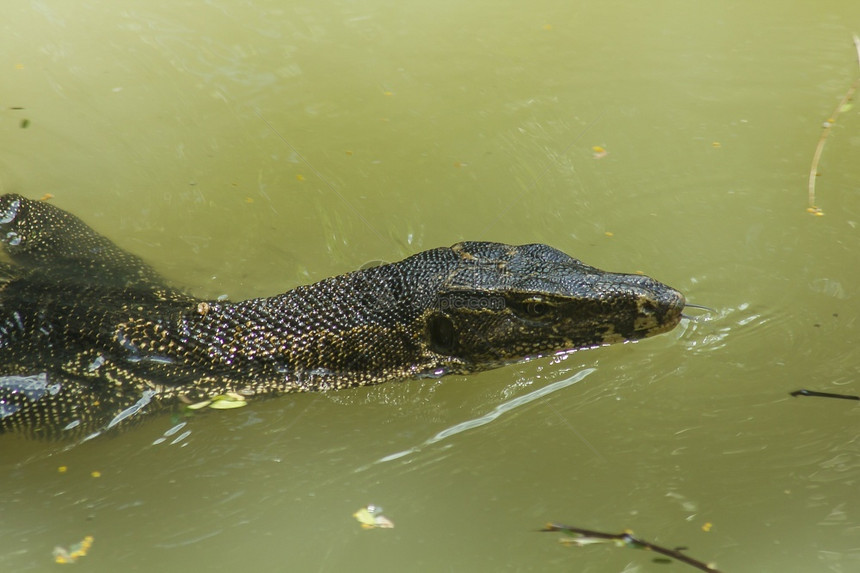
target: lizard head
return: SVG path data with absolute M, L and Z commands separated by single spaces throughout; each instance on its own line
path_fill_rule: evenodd
M 459 262 L 439 287 L 431 305 L 423 312 L 425 341 L 431 350 L 450 359 L 453 371 L 466 372 L 482 370 L 531 357 L 641 339 L 671 330 L 679 323 L 686 299 L 680 292 L 647 276 L 606 272 L 590 266 L 551 247 L 539 244 L 512 246 L 496 243 L 464 242 L 450 248 L 459 258 Z

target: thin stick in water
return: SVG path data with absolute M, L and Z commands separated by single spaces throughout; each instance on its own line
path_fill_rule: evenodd
M 823 129 L 814 154 L 809 176 L 808 185 L 808 204 L 807 211 L 812 214 L 820 216 L 823 215 L 823 211 L 815 205 L 815 183 L 818 172 L 818 168 L 826 140 L 832 128 L 841 112 L 845 109 L 860 83 L 860 76 L 851 85 L 829 119 L 823 123 Z M 854 34 L 853 41 L 857 52 L 858 62 L 860 66 L 860 37 Z
M 860 401 L 860 396 L 854 395 L 835 393 L 823 392 L 804 389 L 800 389 L 790 393 L 792 397 L 805 396 L 822 397 L 839 399 L 856 400 Z

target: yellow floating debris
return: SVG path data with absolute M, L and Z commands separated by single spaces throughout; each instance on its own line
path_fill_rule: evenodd
M 67 564 L 76 562 L 81 557 L 85 556 L 91 547 L 94 540 L 93 536 L 87 536 L 79 543 L 73 544 L 67 549 L 60 546 L 56 546 L 53 551 L 54 561 L 59 564 Z
M 393 528 L 394 524 L 387 518 L 381 514 L 382 508 L 371 504 L 359 510 L 352 515 L 360 522 L 362 529 L 387 528 Z

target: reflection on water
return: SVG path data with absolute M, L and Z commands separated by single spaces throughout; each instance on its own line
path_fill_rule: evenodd
M 790 397 L 797 388 L 858 394 L 857 152 L 858 110 L 843 111 L 822 159 L 816 197 L 827 216 L 807 216 L 806 177 L 821 123 L 856 75 L 850 23 L 860 21 L 860 4 L 710 3 L 566 3 L 544 0 L 525 6 L 482 2 L 320 3 L 235 2 L 118 4 L 82 3 L 42 2 L 8 5 L 0 44 L 8 55 L 0 120 L 2 189 L 40 198 L 45 193 L 197 295 L 237 299 L 273 294 L 378 260 L 397 260 L 420 250 L 467 240 L 545 242 L 601 268 L 643 272 L 681 289 L 689 300 L 715 309 L 658 338 L 461 377 L 403 382 L 327 395 L 292 396 L 187 418 L 157 417 L 122 435 L 100 437 L 72 447 L 0 436 L 0 570 L 39 571 L 54 567 L 52 550 L 92 536 L 93 544 L 75 566 L 107 571 L 138 567 L 150 570 L 440 571 L 618 571 L 659 567 L 645 554 L 605 547 L 564 548 L 531 533 L 553 520 L 611 532 L 631 528 L 644 539 L 672 539 L 726 571 L 857 571 L 858 407 L 853 401 Z M 372 502 L 384 506 L 396 529 L 362 532 L 351 514 Z
M 375 463 L 382 463 L 395 460 L 419 451 L 425 447 L 440 442 L 458 434 L 490 423 L 506 413 L 540 398 L 547 396 L 556 391 L 567 387 L 580 381 L 595 370 L 593 369 L 585 369 L 566 379 L 551 384 L 522 396 L 504 402 L 482 416 L 458 423 L 437 433 L 417 446 L 379 458 Z

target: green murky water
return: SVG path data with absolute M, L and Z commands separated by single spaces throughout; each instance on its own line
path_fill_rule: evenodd
M 653 554 L 609 546 L 563 547 L 554 535 L 533 532 L 550 521 L 615 532 L 631 527 L 642 538 L 687 552 L 728 572 L 851 572 L 860 569 L 860 415 L 856 401 L 789 397 L 798 388 L 860 394 L 860 229 L 860 114 L 844 111 L 828 140 L 817 185 L 822 218 L 806 214 L 806 177 L 821 127 L 859 71 L 850 33 L 860 30 L 860 3 L 709 2 L 265 2 L 62 2 L 43 0 L 4 7 L 0 75 L 0 179 L 4 190 L 51 199 L 155 265 L 171 281 L 203 296 L 252 297 L 463 239 L 548 243 L 603 269 L 647 272 L 717 312 L 656 339 L 524 364 L 469 377 L 403 383 L 326 395 L 288 397 L 195 418 L 180 429 L 170 417 L 159 417 L 131 432 L 73 447 L 0 438 L 0 570 L 52 570 L 52 550 L 94 536 L 93 547 L 74 567 L 82 571 L 523 571 L 640 572 L 693 570 L 686 565 L 653 563 Z M 364 532 L 351 514 L 368 503 L 381 505 L 396 528 Z

